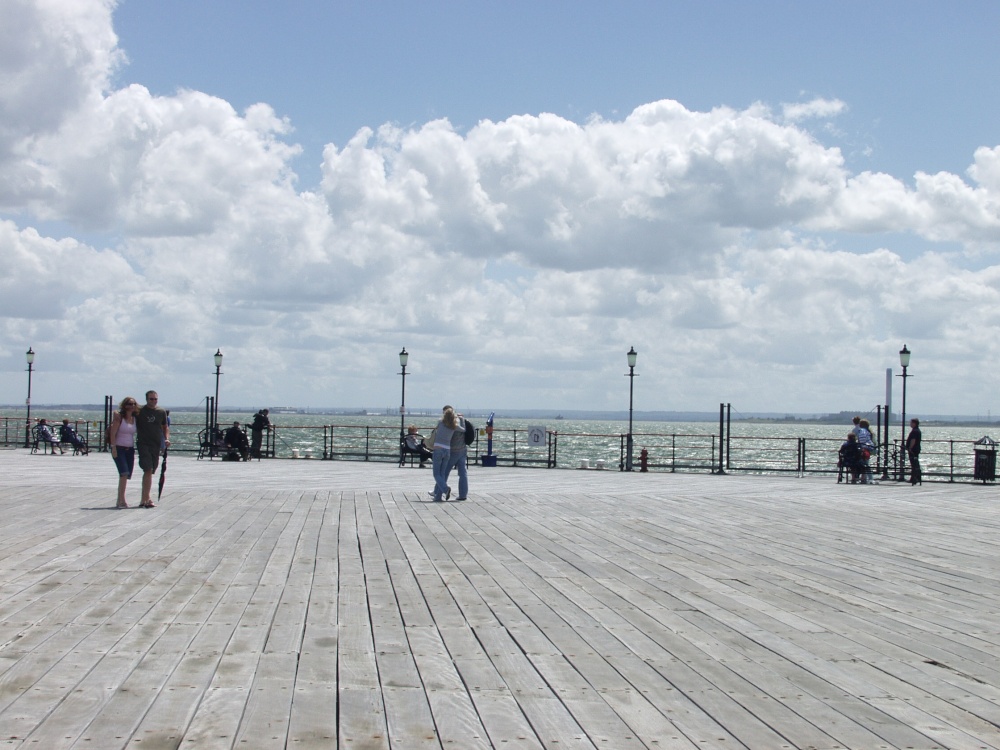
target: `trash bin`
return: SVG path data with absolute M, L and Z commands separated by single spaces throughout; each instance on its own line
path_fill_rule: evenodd
M 987 435 L 974 442 L 974 480 L 994 482 L 996 478 L 996 470 L 997 442 Z

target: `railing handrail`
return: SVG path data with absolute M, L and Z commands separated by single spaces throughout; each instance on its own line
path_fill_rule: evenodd
M 684 470 L 759 473 L 836 474 L 837 453 L 843 440 L 837 437 L 817 436 L 806 437 L 702 432 L 646 432 L 632 431 L 635 449 L 647 448 L 649 470 L 676 472 Z M 294 451 L 319 459 L 399 462 L 399 426 L 347 422 L 322 425 L 273 425 L 263 449 L 267 457 L 290 457 Z M 606 466 L 624 465 L 624 444 L 627 432 L 615 430 L 599 432 L 547 429 L 545 445 L 531 446 L 525 437 L 530 431 L 527 427 L 495 427 L 492 432 L 495 459 L 499 465 L 576 468 L 583 452 L 595 456 L 594 464 L 603 459 Z M 975 440 L 962 438 L 923 438 L 924 477 L 954 481 L 973 478 Z M 198 452 L 198 433 L 206 427 L 203 421 L 190 421 L 174 418 L 170 426 L 173 452 Z M 906 461 L 900 438 L 893 438 L 872 455 L 872 470 L 884 475 L 899 473 L 901 459 Z M 25 417 L 0 416 L 0 444 L 18 447 L 23 446 Z M 103 450 L 104 420 L 70 419 L 92 450 Z M 476 461 L 485 450 L 484 440 L 478 438 L 469 448 L 470 461 Z M 430 430 L 437 421 L 419 419 L 414 422 Z M 560 447 L 564 458 L 559 464 Z M 60 425 L 53 419 L 54 430 Z

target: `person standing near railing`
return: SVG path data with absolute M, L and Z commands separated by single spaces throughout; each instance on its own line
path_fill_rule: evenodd
M 258 411 L 254 416 L 251 425 L 252 440 L 250 453 L 253 458 L 260 458 L 262 453 L 260 453 L 263 436 L 265 430 L 270 430 L 271 426 L 269 418 L 269 410 L 265 408 Z
M 909 461 L 911 469 L 911 485 L 922 484 L 922 473 L 919 458 L 921 447 L 922 434 L 919 428 L 919 420 L 914 418 L 909 421 L 911 429 L 906 440 L 906 450 L 909 457 Z

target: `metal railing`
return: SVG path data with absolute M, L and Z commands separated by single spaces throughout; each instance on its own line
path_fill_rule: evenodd
M 31 434 L 33 428 L 37 426 L 37 418 L 33 418 L 31 425 L 26 428 L 26 422 L 24 417 L 6 417 L 0 416 L 0 446 L 7 447 L 23 447 L 25 443 L 25 436 Z M 70 422 L 77 434 L 88 445 L 89 451 L 103 450 L 104 421 L 72 420 Z M 61 420 L 50 419 L 46 418 L 53 433 L 57 440 L 60 436 Z
M 633 471 L 640 471 L 639 456 L 644 452 L 647 471 L 761 474 L 836 475 L 840 439 L 816 437 L 769 437 L 737 435 L 725 429 L 723 433 L 633 433 Z M 265 432 L 264 457 L 399 463 L 399 427 L 393 426 L 346 424 L 283 426 Z M 582 433 L 548 430 L 543 446 L 530 443 L 528 429 L 494 429 L 492 437 L 492 457 L 499 466 L 543 468 L 579 468 L 585 458 L 589 467 L 626 468 L 627 433 Z M 931 481 L 972 481 L 975 477 L 975 443 L 971 440 L 932 440 L 924 438 L 921 456 L 923 479 Z M 897 439 L 882 447 L 871 457 L 871 467 L 876 479 L 896 480 L 909 475 L 909 465 Z M 171 453 L 198 453 L 203 422 L 173 420 L 171 426 Z M 0 417 L 0 444 L 7 447 L 23 447 L 25 428 L 24 417 Z M 73 421 L 74 427 L 93 451 L 104 450 L 105 421 Z M 487 441 L 480 437 L 468 447 L 469 463 L 479 463 Z

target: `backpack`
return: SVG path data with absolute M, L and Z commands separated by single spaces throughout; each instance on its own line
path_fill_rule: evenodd
M 108 424 L 105 431 L 105 446 L 111 448 L 111 428 L 115 421 L 119 416 L 117 413 L 113 414 L 111 421 Z
M 464 441 L 466 445 L 471 445 L 476 440 L 477 432 L 475 427 L 467 418 L 465 421 L 465 428 Z

